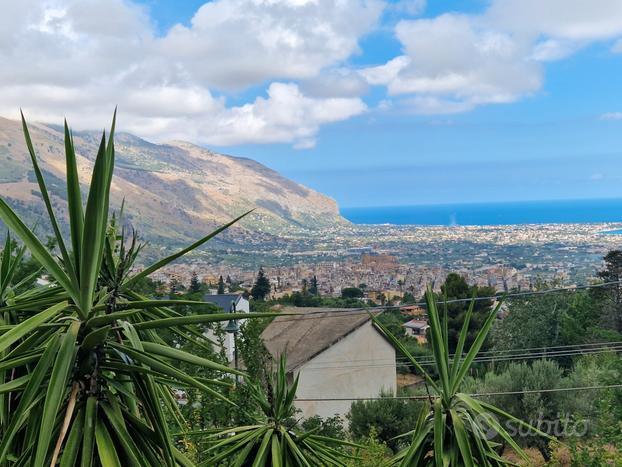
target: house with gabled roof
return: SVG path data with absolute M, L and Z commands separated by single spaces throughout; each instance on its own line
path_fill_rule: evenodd
M 426 319 L 413 319 L 403 324 L 404 329 L 407 336 L 415 337 L 420 344 L 425 344 L 427 341 L 427 332 L 430 327 Z
M 276 361 L 285 352 L 287 359 L 288 378 L 299 377 L 295 404 L 304 418 L 318 415 L 325 418 L 337 415 L 344 417 L 349 411 L 353 399 L 378 397 L 382 392 L 396 393 L 396 355 L 394 347 L 378 330 L 367 312 L 338 309 L 305 308 L 285 307 L 282 312 L 298 314 L 279 316 L 268 325 L 261 336 L 267 349 Z

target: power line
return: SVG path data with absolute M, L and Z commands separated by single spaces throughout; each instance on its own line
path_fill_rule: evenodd
M 497 357 L 475 358 L 474 363 L 491 363 L 526 360 L 533 359 L 552 359 L 564 357 L 598 354 L 613 352 L 622 352 L 622 346 L 607 346 L 607 347 L 588 349 L 584 349 L 546 353 L 533 353 L 529 354 L 515 355 L 508 357 Z M 374 368 L 395 366 L 396 364 L 403 364 L 407 365 L 411 364 L 410 360 L 406 361 L 399 361 L 391 363 L 376 363 L 353 365 L 315 366 L 308 366 L 305 370 L 336 369 Z M 422 361 L 417 359 L 417 363 L 422 366 L 435 366 L 436 364 L 433 360 Z
M 540 393 L 565 392 L 573 391 L 596 390 L 622 388 L 622 384 L 614 384 L 610 385 L 576 387 L 564 388 L 537 389 L 529 390 L 481 393 L 465 394 L 471 397 L 482 397 L 502 395 L 514 395 Z M 296 401 L 303 402 L 307 402 L 340 401 L 371 401 L 392 399 L 403 400 L 425 400 L 440 397 L 436 395 L 418 395 L 416 396 L 402 396 L 380 397 L 343 398 L 297 398 Z
M 490 363 L 517 362 L 531 360 L 538 360 L 557 359 L 561 358 L 588 355 L 594 355 L 610 353 L 618 353 L 622 352 L 622 347 L 611 348 L 596 350 L 589 352 L 578 352 L 554 354 L 550 355 L 519 356 L 515 358 L 496 359 L 484 360 L 474 360 L 474 363 Z M 402 365 L 412 367 L 411 362 L 398 362 L 394 363 L 386 363 L 351 365 L 321 366 L 312 366 L 305 368 L 309 370 L 338 369 L 356 369 L 377 368 L 398 366 Z M 437 364 L 433 362 L 418 362 L 420 366 L 429 367 L 433 367 Z
M 340 318 L 372 313 L 381 313 L 382 311 L 393 310 L 397 311 L 414 306 L 418 306 L 422 307 L 427 306 L 427 302 L 414 302 L 406 304 L 362 307 L 343 309 L 338 311 L 330 309 L 320 309 L 298 314 L 294 314 L 297 318 L 287 318 L 279 319 L 279 322 L 298 321 L 308 319 L 317 319 L 325 316 L 317 316 L 332 313 L 328 318 Z M 555 288 L 537 291 L 518 292 L 476 297 L 445 300 L 440 299 L 435 301 L 439 304 L 468 303 L 475 301 L 486 301 L 522 297 L 539 296 L 562 292 L 571 292 L 580 290 L 600 288 L 622 284 L 622 281 L 614 281 L 597 284 L 587 284 Z
M 555 350 L 556 349 L 562 349 L 580 347 L 587 347 L 609 345 L 615 345 L 622 344 L 622 341 L 607 341 L 603 342 L 592 343 L 576 344 L 572 344 L 552 346 L 548 346 L 525 348 L 506 349 L 492 350 L 488 351 L 478 352 L 478 355 L 491 354 L 504 353 L 519 352 Z M 454 357 L 456 354 L 450 354 L 450 357 Z M 467 354 L 464 352 L 463 356 Z
M 591 343 L 549 346 L 526 348 L 504 349 L 497 350 L 483 351 L 478 352 L 477 360 L 484 357 L 493 357 L 498 355 L 501 358 L 514 356 L 513 353 L 519 353 L 516 355 L 532 355 L 531 351 L 540 351 L 549 354 L 553 354 L 568 349 L 580 350 L 584 347 L 588 347 L 584 350 L 588 351 L 595 347 L 612 348 L 622 345 L 622 341 L 607 341 L 605 342 Z M 322 363 L 344 363 L 371 362 L 378 361 L 372 357 L 367 359 L 330 360 Z M 429 356 L 417 359 L 418 362 L 434 362 L 434 359 Z M 404 356 L 397 356 L 395 360 L 410 362 L 408 358 Z M 455 354 L 450 354 L 449 358 L 455 358 Z M 466 351 L 462 356 L 466 356 Z

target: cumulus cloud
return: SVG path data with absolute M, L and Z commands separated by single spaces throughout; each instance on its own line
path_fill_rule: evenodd
M 387 85 L 390 95 L 415 94 L 419 96 L 411 102 L 426 113 L 451 113 L 468 110 L 479 104 L 509 102 L 540 88 L 542 80 L 541 66 L 536 62 L 523 59 L 528 51 L 527 45 L 504 33 L 496 31 L 474 21 L 470 16 L 453 14 L 446 14 L 436 18 L 400 22 L 395 29 L 397 37 L 403 45 L 404 54 L 379 67 L 368 69 L 362 72 L 372 84 Z
M 207 90 L 198 87 L 154 86 L 122 91 L 113 87 L 95 86 L 80 87 L 74 90 L 49 86 L 17 86 L 4 90 L 11 98 L 4 100 L 0 108 L 0 113 L 15 117 L 15 110 L 24 101 L 31 102 L 26 108 L 26 116 L 43 121 L 59 122 L 66 115 L 74 128 L 100 128 L 109 118 L 115 98 L 123 103 L 120 108 L 120 128 L 157 141 L 182 139 L 204 144 L 219 145 L 231 145 L 249 143 L 291 143 L 298 148 L 314 147 L 316 135 L 321 125 L 344 120 L 363 113 L 368 109 L 359 97 L 339 98 L 314 98 L 303 95 L 297 84 L 274 82 L 268 88 L 266 94 L 247 104 L 228 107 L 223 97 L 216 98 Z
M 564 58 L 595 41 L 613 40 L 622 35 L 622 3 L 618 0 L 596 0 L 588 2 L 581 0 L 493 0 L 487 10 L 480 14 L 447 13 L 433 18 L 402 20 L 395 26 L 395 35 L 402 45 L 403 54 L 381 65 L 361 70 L 361 75 L 372 85 L 382 85 L 388 88 L 389 94 L 411 105 L 411 110 L 418 113 L 454 113 L 468 111 L 481 104 L 512 102 L 540 91 L 544 80 L 544 63 Z M 620 48 L 618 42 L 612 50 Z
M 618 0 L 545 0 L 494 0 L 490 8 L 486 13 L 486 19 L 491 23 L 502 29 L 519 34 L 535 37 L 542 35 L 554 38 L 580 41 L 603 40 L 622 34 L 622 3 Z
M 378 0 L 218 0 L 204 4 L 194 16 L 190 27 L 176 25 L 159 44 L 162 53 L 195 77 L 215 86 L 226 89 L 241 88 L 273 78 L 298 79 L 315 77 L 325 67 L 342 61 L 359 51 L 358 38 L 372 29 L 376 23 L 383 8 L 383 3 Z
M 367 108 L 360 98 L 310 98 L 303 95 L 296 84 L 272 83 L 269 88 L 267 97 L 258 97 L 253 103 L 229 109 L 218 120 L 217 135 L 213 141 L 217 144 L 232 144 L 240 141 L 240 135 L 244 133 L 245 139 L 240 142 L 268 142 L 281 141 L 294 142 L 295 146 L 301 148 L 308 148 L 314 146 L 316 134 L 320 125 L 347 119 L 364 112 Z
M 207 3 L 196 12 L 189 26 L 176 25 L 160 37 L 156 34 L 147 10 L 126 0 L 50 0 L 45 2 L 25 0 L 21 2 L 5 2 L 0 20 L 0 114 L 15 117 L 18 107 L 23 107 L 31 118 L 43 121 L 57 121 L 66 113 L 76 128 L 98 128 L 106 121 L 114 105 L 119 104 L 122 128 L 156 140 L 179 138 L 207 144 L 271 143 L 278 142 L 292 143 L 297 147 L 311 147 L 321 125 L 349 118 L 367 110 L 360 97 L 368 85 L 359 76 L 348 71 L 339 72 L 342 62 L 358 51 L 358 39 L 373 28 L 384 6 L 379 0 L 217 0 Z M 243 104 L 230 105 L 226 96 L 229 91 L 241 92 L 250 87 L 257 89 Z M 334 85 L 334 91 L 321 90 Z
M 546 63 L 564 58 L 596 41 L 608 41 L 613 52 L 622 51 L 622 2 L 618 0 L 493 0 L 481 14 L 449 13 L 429 18 L 420 18 L 426 0 L 211 0 L 198 9 L 188 24 L 178 24 L 158 35 L 147 9 L 129 0 L 23 0 L 19 2 L 3 1 L 0 25 L 0 114 L 15 118 L 21 106 L 33 120 L 57 121 L 66 114 L 77 128 L 102 127 L 115 103 L 119 105 L 122 128 L 156 140 L 187 139 L 200 143 L 224 145 L 283 142 L 302 149 L 313 146 L 321 126 L 369 112 L 363 99 L 371 85 L 384 87 L 387 93 L 372 111 L 406 111 L 422 114 L 450 114 L 468 111 L 480 105 L 512 102 L 541 91 Z M 380 65 L 357 68 L 350 59 L 361 52 L 360 38 L 390 24 L 403 51 Z
M 345 68 L 328 70 L 313 78 L 301 82 L 301 88 L 305 94 L 314 97 L 355 97 L 360 96 L 366 93 L 368 89 L 368 83 L 360 74 L 352 70 Z

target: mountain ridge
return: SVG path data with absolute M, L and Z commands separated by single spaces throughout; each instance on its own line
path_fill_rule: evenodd
M 256 209 L 225 237 L 225 241 L 246 241 L 250 235 L 277 236 L 284 232 L 349 224 L 340 214 L 336 202 L 327 196 L 293 181 L 252 159 L 218 153 L 185 141 L 175 141 L 159 144 L 150 142 L 130 133 L 118 132 L 115 136 L 116 165 L 111 192 L 112 205 L 119 207 L 125 198 L 127 220 L 140 231 L 141 236 L 152 243 L 172 245 L 186 243 L 201 237 L 214 228 L 251 209 Z M 43 208 L 19 122 L 0 117 L 0 194 L 30 222 L 37 222 Z M 31 123 L 29 128 L 41 167 L 48 182 L 54 205 L 63 220 L 66 216 L 66 200 L 63 130 L 57 125 Z M 101 134 L 93 131 L 75 131 L 73 135 L 77 155 L 81 187 L 86 190 Z

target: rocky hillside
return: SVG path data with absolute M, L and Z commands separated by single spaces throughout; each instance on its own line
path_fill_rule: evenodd
M 276 172 L 252 160 L 220 154 L 185 142 L 173 142 L 166 144 L 154 144 L 129 134 L 116 134 L 116 168 L 112 188 L 112 203 L 118 207 L 125 197 L 127 218 L 140 232 L 142 237 L 154 244 L 172 245 L 199 238 L 214 227 L 252 208 L 257 210 L 228 235 L 229 240 L 236 241 L 256 235 L 270 236 L 297 229 L 314 229 L 346 223 L 339 213 L 335 201 L 319 193 L 285 178 Z M 41 218 L 42 205 L 19 122 L 0 118 L 0 194 L 33 224 Z M 66 194 L 64 184 L 64 150 L 62 128 L 32 123 L 30 129 L 39 159 L 58 211 L 66 214 Z M 100 135 L 94 132 L 79 132 L 74 134 L 82 183 L 86 186 Z

